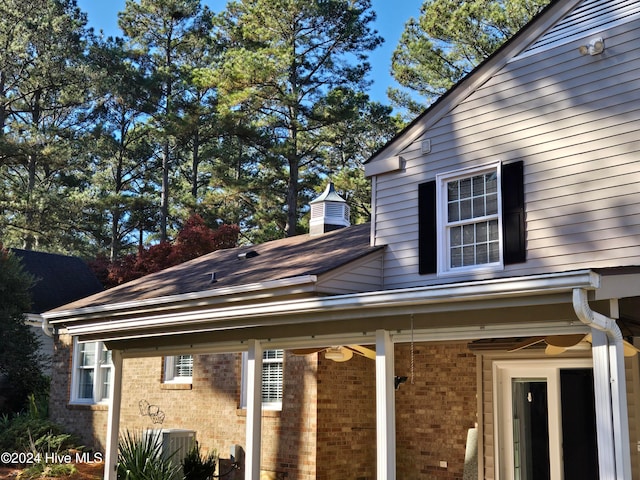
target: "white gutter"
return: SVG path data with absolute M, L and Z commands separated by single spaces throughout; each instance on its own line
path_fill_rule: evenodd
M 338 320 L 379 317 L 386 315 L 401 315 L 406 308 L 408 314 L 422 310 L 443 311 L 450 309 L 446 304 L 470 305 L 474 302 L 500 301 L 507 302 L 512 298 L 517 304 L 517 298 L 569 293 L 575 288 L 595 289 L 600 285 L 600 276 L 589 270 L 568 273 L 550 274 L 454 284 L 370 292 L 245 305 L 230 305 L 187 311 L 149 315 L 118 319 L 105 313 L 93 322 L 74 325 L 75 320 L 88 320 L 82 316 L 85 312 L 52 312 L 58 322 L 69 321 L 67 327 L 70 334 L 79 335 L 124 332 L 137 330 L 152 329 L 160 330 L 171 327 L 186 331 L 197 325 L 219 322 L 220 327 L 236 328 L 241 325 L 232 326 L 231 322 L 245 322 L 241 327 Z M 286 316 L 290 317 L 289 322 L 281 319 Z M 95 318 L 96 311 L 91 311 L 91 317 Z
M 44 334 L 49 337 L 53 337 L 54 329 L 49 323 L 48 320 L 39 314 L 27 314 L 27 320 L 34 327 L 39 325 L 42 329 Z
M 587 291 L 583 288 L 573 288 L 573 306 L 578 319 L 591 328 L 593 343 L 594 384 L 596 408 L 596 423 L 600 477 L 601 480 L 631 480 L 631 467 L 626 388 L 623 339 L 622 334 L 615 320 L 592 310 L 589 305 Z

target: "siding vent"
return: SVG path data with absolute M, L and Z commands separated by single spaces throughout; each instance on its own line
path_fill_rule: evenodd
M 334 185 L 330 182 L 323 193 L 317 198 L 310 202 L 311 217 L 310 222 L 310 235 L 317 235 L 329 232 L 341 228 L 350 226 L 350 210 L 346 201 L 336 193 Z
M 421 144 L 421 152 L 424 154 L 430 153 L 431 151 L 431 140 L 429 139 L 425 139 L 427 140 L 423 140 Z

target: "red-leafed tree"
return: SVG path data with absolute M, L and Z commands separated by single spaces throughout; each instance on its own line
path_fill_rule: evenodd
M 214 230 L 206 226 L 201 216 L 195 214 L 188 219 L 177 236 L 174 242 L 163 242 L 139 250 L 137 254 L 131 254 L 112 262 L 98 259 L 92 263 L 92 267 L 105 286 L 109 288 L 178 264 L 217 250 L 236 246 L 239 234 L 239 227 L 235 225 L 223 225 Z

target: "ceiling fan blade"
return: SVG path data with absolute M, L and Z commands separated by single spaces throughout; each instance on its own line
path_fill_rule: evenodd
M 323 348 L 303 348 L 290 350 L 291 353 L 295 355 L 306 355 L 320 352 L 326 349 L 326 347 L 321 347 Z
M 353 356 L 353 350 L 340 346 L 335 347 L 330 347 L 326 349 L 325 354 L 325 358 L 332 360 L 336 362 L 344 362 L 350 360 Z
M 548 355 L 559 355 L 563 353 L 567 350 L 567 347 L 557 346 L 549 344 L 548 343 L 545 349 L 545 354 Z
M 370 359 L 375 360 L 376 358 L 376 352 L 373 350 L 369 348 L 358 345 L 348 345 L 344 347 L 349 349 L 355 353 L 363 356 Z
M 636 355 L 640 352 L 640 349 L 639 349 L 629 342 L 623 339 L 624 355 L 626 357 L 632 357 Z
M 530 337 L 525 340 L 518 343 L 513 347 L 508 350 L 510 352 L 514 352 L 523 349 L 541 342 L 546 338 L 544 337 Z
M 587 340 L 587 335 L 583 334 L 572 334 L 568 335 L 553 335 L 545 337 L 545 342 L 549 345 L 554 347 L 558 347 L 567 348 L 572 347 L 578 344 L 582 341 Z

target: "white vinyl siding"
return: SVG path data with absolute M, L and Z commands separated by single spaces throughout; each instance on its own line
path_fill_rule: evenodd
M 584 38 L 597 34 L 603 30 L 632 21 L 640 17 L 640 3 L 636 0 L 585 0 L 578 5 L 564 20 L 559 22 L 522 54 L 517 59 L 533 54 L 539 53 L 546 49 L 551 49 L 580 38 Z
M 527 262 L 508 266 L 493 274 L 500 276 L 533 274 L 552 271 L 638 264 L 640 249 L 637 239 L 640 231 L 640 144 L 637 140 L 640 127 L 640 85 L 640 59 L 636 52 L 640 37 L 640 22 L 624 24 L 603 32 L 607 49 L 600 56 L 580 55 L 578 48 L 587 38 L 511 62 L 400 152 L 404 161 L 404 170 L 380 175 L 376 178 L 375 206 L 375 245 L 386 245 L 384 272 L 386 289 L 469 279 L 465 276 L 442 278 L 418 275 L 417 255 L 418 229 L 418 184 L 435 179 L 442 172 L 479 166 L 498 159 L 504 162 L 524 160 L 524 178 Z M 431 140 L 431 151 L 425 155 L 420 151 L 423 139 Z
M 74 339 L 74 351 L 72 363 L 72 368 L 71 403 L 85 403 L 89 404 L 105 402 L 108 401 L 109 395 L 110 384 L 112 380 L 112 367 L 111 352 L 107 350 L 102 342 L 89 342 L 81 343 Z

